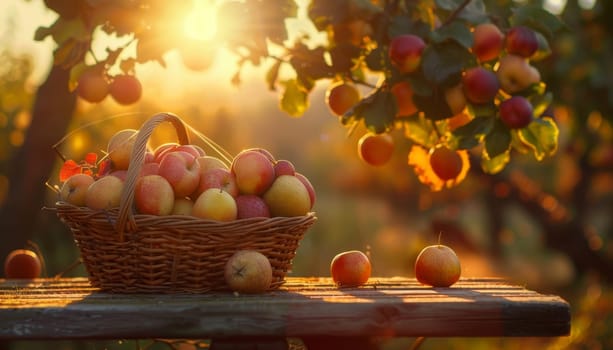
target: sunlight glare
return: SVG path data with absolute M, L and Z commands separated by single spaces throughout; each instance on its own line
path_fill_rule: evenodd
M 545 0 L 543 7 L 548 11 L 555 15 L 560 15 L 564 9 L 566 5 L 567 0 Z
M 216 34 L 216 5 L 214 0 L 194 0 L 194 7 L 193 11 L 186 19 L 184 27 L 185 33 L 190 37 L 195 39 L 206 40 L 212 39 Z

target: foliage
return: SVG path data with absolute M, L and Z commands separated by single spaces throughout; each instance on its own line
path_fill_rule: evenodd
M 493 71 L 498 61 L 478 62 L 471 48 L 473 44 L 472 28 L 481 23 L 494 21 L 504 32 L 513 26 L 526 25 L 538 34 L 540 49 L 531 59 L 541 59 L 549 54 L 549 41 L 565 27 L 558 18 L 538 6 L 507 4 L 505 16 L 494 15 L 483 0 L 439 0 L 393 1 L 343 0 L 335 1 L 311 0 L 306 8 L 306 15 L 300 15 L 298 3 L 293 0 L 267 0 L 227 1 L 207 9 L 217 13 L 217 40 L 197 40 L 178 37 L 185 20 L 196 5 L 192 2 L 169 2 L 156 0 L 124 1 L 49 1 L 46 5 L 60 15 L 50 27 L 42 27 L 35 33 L 38 41 L 50 36 L 58 44 L 54 54 L 54 63 L 71 70 L 70 89 L 76 88 L 81 73 L 92 68 L 102 69 L 109 75 L 122 73 L 135 74 L 135 65 L 154 60 L 164 65 L 164 53 L 174 49 L 184 50 L 185 46 L 210 47 L 224 46 L 238 56 L 238 69 L 231 81 L 239 83 L 242 65 L 247 64 L 267 66 L 266 83 L 271 90 L 280 90 L 280 108 L 293 117 L 302 116 L 309 107 L 309 96 L 318 81 L 341 80 L 361 84 L 369 93 L 353 108 L 339 118 L 340 123 L 352 129 L 360 122 L 370 131 L 380 133 L 402 130 L 410 142 L 428 151 L 441 143 L 458 150 L 475 150 L 481 153 L 482 170 L 491 173 L 500 172 L 510 160 L 511 151 L 530 152 L 539 161 L 557 151 L 558 126 L 552 118 L 543 117 L 551 100 L 551 95 L 542 81 L 515 93 L 527 97 L 534 107 L 534 121 L 526 128 L 511 130 L 499 122 L 498 104 L 512 96 L 501 90 L 494 101 L 483 105 L 467 103 L 468 124 L 455 129 L 449 121 L 455 116 L 445 98 L 446 92 L 460 82 L 464 71 L 479 64 Z M 419 68 L 411 73 L 402 73 L 392 62 L 388 54 L 390 42 L 397 36 L 410 33 L 420 36 L 426 43 Z M 391 90 L 395 83 L 408 82 L 414 91 L 413 99 L 419 111 L 413 115 L 397 116 L 396 100 Z M 312 24 L 316 32 L 294 38 L 289 35 L 287 19 L 298 19 Z M 101 54 L 94 55 L 96 41 L 102 34 L 125 39 L 120 47 L 109 47 Z M 446 182 L 434 177 L 424 181 L 434 190 L 460 183 L 461 179 Z M 322 45 L 311 39 L 312 34 L 324 34 L 327 39 Z M 135 55 L 127 54 L 132 49 Z

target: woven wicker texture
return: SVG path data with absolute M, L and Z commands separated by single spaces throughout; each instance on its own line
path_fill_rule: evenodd
M 270 289 L 275 289 L 282 285 L 291 265 L 300 241 L 316 220 L 314 213 L 297 217 L 252 218 L 223 222 L 178 215 L 162 216 L 135 214 L 133 206 L 135 181 L 143 163 L 148 138 L 157 125 L 164 122 L 171 122 L 177 131 L 179 143 L 188 144 L 189 140 L 185 125 L 177 116 L 167 113 L 160 113 L 147 120 L 139 130 L 123 190 L 119 209 L 96 211 L 62 202 L 56 203 L 57 216 L 71 229 L 92 284 L 106 291 L 120 293 L 198 293 L 227 289 L 224 277 L 224 265 L 233 253 L 242 249 L 254 249 L 267 256 L 273 268 L 273 280 Z

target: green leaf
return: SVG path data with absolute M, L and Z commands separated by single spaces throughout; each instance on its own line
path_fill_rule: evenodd
M 369 52 L 365 57 L 365 62 L 367 67 L 372 71 L 383 71 L 387 65 L 388 66 L 390 65 L 385 62 L 390 59 L 388 59 L 387 52 L 381 47 L 377 47 Z
M 266 74 L 266 81 L 269 88 L 269 90 L 274 91 L 276 90 L 276 84 L 278 77 L 282 61 L 280 60 L 276 60 L 274 64 L 269 68 Z
M 522 142 L 532 149 L 535 157 L 537 160 L 541 161 L 544 157 L 553 155 L 557 151 L 558 143 L 559 130 L 554 120 L 548 116 L 543 118 L 537 118 L 526 127 L 517 131 L 518 135 Z
M 496 119 L 493 126 L 489 133 L 486 134 L 485 139 L 485 151 L 488 158 L 494 158 L 508 151 L 510 147 L 511 139 L 511 134 L 508 128 L 504 126 L 500 119 Z
M 510 24 L 513 26 L 521 25 L 529 27 L 541 33 L 550 41 L 554 39 L 554 34 L 566 27 L 564 23 L 556 16 L 541 7 L 537 5 L 522 5 L 513 10 L 513 14 L 509 19 Z
M 469 27 L 464 23 L 459 21 L 454 21 L 431 32 L 430 39 L 435 43 L 442 43 L 448 40 L 452 40 L 458 43 L 467 49 L 471 48 L 473 44 L 473 36 L 471 32 Z
M 428 45 L 424 51 L 422 57 L 422 67 L 423 73 L 426 79 L 435 85 L 444 85 L 452 81 L 456 82 L 461 74 L 464 68 L 474 64 L 475 58 L 467 49 L 454 41 L 433 45 Z
M 494 126 L 495 118 L 489 117 L 476 117 L 468 123 L 456 129 L 452 133 L 453 137 L 455 138 L 459 149 L 469 149 L 477 146 L 484 135 L 489 133 Z
M 479 23 L 486 21 L 488 17 L 486 12 L 486 8 L 483 0 L 472 0 L 464 7 L 460 13 L 458 13 L 457 18 L 462 19 L 474 24 Z M 436 7 L 451 13 L 455 11 L 464 3 L 464 0 L 435 0 Z
M 510 161 L 510 152 L 507 151 L 502 153 L 495 157 L 489 159 L 485 154 L 481 159 L 481 167 L 484 172 L 490 174 L 495 174 L 503 170 Z
M 34 35 L 34 40 L 41 41 L 50 35 L 58 45 L 60 45 L 70 39 L 74 39 L 78 41 L 87 41 L 91 40 L 91 31 L 87 29 L 81 18 L 67 19 L 60 17 L 49 27 L 38 27 Z
M 422 116 L 407 118 L 403 120 L 404 132 L 405 136 L 414 142 L 427 148 L 433 147 L 437 142 L 439 138 L 434 128 L 434 124 L 430 121 Z
M 293 117 L 301 117 L 308 108 L 309 104 L 308 95 L 308 91 L 303 88 L 295 79 L 291 79 L 282 82 L 285 88 L 281 98 L 280 105 L 281 109 Z
M 535 95 L 530 97 L 529 100 L 533 107 L 533 116 L 541 116 L 551 104 L 553 100 L 553 95 L 550 91 L 546 93 L 541 95 Z
M 354 109 L 354 114 L 357 119 L 362 119 L 366 125 L 367 129 L 375 133 L 382 133 L 392 128 L 393 126 L 397 109 L 393 94 L 387 90 L 383 89 L 379 89 L 372 94 L 362 100 Z

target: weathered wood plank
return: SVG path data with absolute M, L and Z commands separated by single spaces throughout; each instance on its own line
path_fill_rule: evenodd
M 488 336 L 562 336 L 570 333 L 570 313 L 568 303 L 559 297 L 551 295 L 543 295 L 500 279 L 463 279 L 451 288 L 428 288 L 409 278 L 372 278 L 368 284 L 360 288 L 337 289 L 329 278 L 288 278 L 286 283 L 280 290 L 260 295 L 238 295 L 231 293 L 164 295 L 139 294 L 133 295 L 103 293 L 94 288 L 83 278 L 65 279 L 40 279 L 32 281 L 0 280 L 0 339 L 157 338 L 265 337 L 368 336 L 461 336 L 465 337 Z

